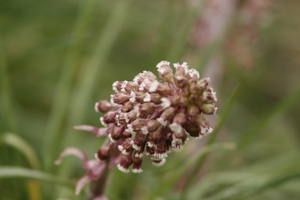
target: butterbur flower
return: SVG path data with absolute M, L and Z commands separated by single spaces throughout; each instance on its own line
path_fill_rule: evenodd
M 85 125 L 81 126 L 76 126 L 75 129 L 82 130 L 90 132 L 97 137 L 106 136 L 108 141 L 95 155 L 98 165 L 94 164 L 92 168 L 86 168 L 89 174 L 97 170 L 95 177 L 101 175 L 101 170 L 104 165 L 108 167 L 117 166 L 118 169 L 126 173 L 130 171 L 137 173 L 142 172 L 141 166 L 144 158 L 150 158 L 153 164 L 157 166 L 164 164 L 169 154 L 173 152 L 178 152 L 182 150 L 185 143 L 191 138 L 201 138 L 209 134 L 213 130 L 204 116 L 214 114 L 218 108 L 214 105 L 217 101 L 216 94 L 209 85 L 210 78 L 199 79 L 199 73 L 194 69 L 190 69 L 187 63 L 179 64 L 174 64 L 174 73 L 168 61 L 162 61 L 156 65 L 159 78 L 149 71 L 145 71 L 139 74 L 131 81 L 118 81 L 113 84 L 113 90 L 115 93 L 111 95 L 110 102 L 103 100 L 96 103 L 95 107 L 96 111 L 104 113 L 100 120 L 103 127 L 99 128 Z M 91 181 L 94 176 L 87 175 Z M 81 158 L 86 162 L 86 156 Z

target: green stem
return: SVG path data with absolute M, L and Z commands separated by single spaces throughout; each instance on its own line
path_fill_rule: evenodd
M 0 179 L 5 178 L 18 178 L 16 177 L 29 178 L 34 179 L 41 180 L 54 183 L 61 186 L 65 186 L 70 188 L 74 188 L 74 183 L 68 180 L 58 177 L 54 176 L 51 174 L 45 173 L 40 171 L 28 169 L 26 168 L 11 166 L 4 166 L 0 167 Z

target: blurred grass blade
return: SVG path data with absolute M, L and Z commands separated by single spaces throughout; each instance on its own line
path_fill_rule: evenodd
M 204 147 L 203 149 L 195 154 L 180 166 L 176 171 L 172 171 L 167 174 L 166 174 L 164 178 L 162 178 L 163 183 L 159 184 L 157 188 L 153 190 L 150 195 L 144 199 L 146 199 L 151 200 L 158 196 L 163 196 L 163 193 L 172 188 L 176 182 L 180 179 L 193 164 L 195 164 L 201 155 L 203 155 L 215 150 L 225 149 L 226 150 L 231 150 L 235 148 L 235 145 L 232 143 L 219 143 L 217 144 L 216 144 Z
M 179 59 L 185 48 L 186 42 L 188 40 L 191 29 L 198 17 L 202 10 L 205 0 L 203 1 L 198 1 L 198 3 L 188 14 L 181 28 L 179 28 L 178 38 L 175 39 L 174 42 L 173 46 L 170 48 L 170 52 L 168 56 L 167 57 L 169 61 L 173 62 Z
M 57 145 L 56 145 L 62 136 L 61 132 L 60 132 L 62 124 L 68 108 L 70 95 L 72 86 L 72 79 L 74 75 L 76 68 L 80 59 L 80 53 L 83 42 L 83 39 L 88 26 L 91 19 L 93 9 L 96 1 L 94 0 L 87 0 L 82 2 L 82 4 L 76 24 L 74 28 L 72 46 L 67 54 L 62 68 L 62 72 L 61 77 L 57 86 L 52 109 L 47 125 L 44 143 L 44 162 L 46 171 L 53 171 L 53 161 L 56 155 L 55 152 Z
M 13 108 L 11 96 L 11 90 L 8 76 L 7 72 L 7 68 L 5 60 L 5 56 L 3 44 L 2 40 L 1 27 L 1 20 L 0 22 L 0 85 L 2 100 L 3 104 L 1 105 L 3 108 L 5 116 L 6 117 L 2 117 L 7 120 L 8 127 L 0 127 L 0 131 L 1 133 L 1 128 L 6 128 L 11 131 L 16 131 L 16 122 L 15 120 Z
M 254 140 L 269 123 L 275 118 L 280 115 L 281 115 L 286 112 L 294 105 L 299 102 L 300 96 L 300 88 L 299 86 L 296 90 L 279 103 L 272 109 L 253 123 L 245 132 L 241 134 L 241 138 L 242 137 L 238 143 L 238 148 L 244 148 Z
M 222 127 L 225 122 L 230 111 L 234 101 L 242 84 L 242 80 L 237 86 L 234 91 L 233 93 L 228 100 L 223 111 L 220 119 L 216 127 L 210 137 L 207 143 L 207 145 L 208 147 L 212 145 L 215 142 L 216 138 L 220 131 Z M 202 154 L 201 154 L 196 163 L 192 171 L 188 176 L 186 184 L 183 186 L 182 193 L 180 199 L 185 199 L 185 197 L 190 185 L 191 185 L 197 176 L 197 175 L 204 163 L 209 153 L 210 152 L 206 152 Z
M 252 188 L 249 189 L 240 196 L 240 198 L 236 198 L 239 200 L 246 199 L 252 196 L 274 187 L 278 186 L 287 182 L 291 180 L 298 179 L 300 179 L 300 172 L 296 172 L 298 173 L 294 173 L 277 178 L 273 179 L 274 180 L 269 181 L 266 183 L 256 187 Z
M 37 170 L 33 170 L 25 168 L 12 166 L 4 166 L 0 167 L 0 179 L 7 178 L 28 178 L 40 180 L 52 183 L 54 183 L 61 186 L 66 187 L 73 189 L 74 189 L 75 185 L 74 183 L 68 180 L 46 173 Z
M 9 146 L 11 146 L 18 150 L 25 156 L 30 165 L 33 169 L 38 169 L 40 168 L 40 164 L 37 156 L 35 152 L 31 146 L 23 139 L 19 136 L 15 134 L 11 133 L 5 133 L 0 139 L 0 144 L 2 143 L 1 142 Z M 30 197 L 30 199 L 35 200 L 40 200 L 41 198 L 41 188 L 40 183 L 34 180 L 29 180 L 28 185 L 28 189 Z
M 25 156 L 29 163 L 31 167 L 35 169 L 39 169 L 40 167 L 40 163 L 36 154 L 32 147 L 31 147 L 29 143 L 28 143 L 23 139 L 19 136 L 15 134 L 11 133 L 6 133 L 1 137 L 0 142 L 1 145 L 1 142 L 5 144 L 13 147 L 18 150 Z

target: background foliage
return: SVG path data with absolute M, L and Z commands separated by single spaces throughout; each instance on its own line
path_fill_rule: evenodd
M 100 99 L 109 99 L 112 83 L 116 80 L 132 80 L 135 75 L 143 70 L 155 71 L 155 65 L 162 60 L 168 60 L 173 63 L 187 61 L 190 66 L 199 70 L 202 76 L 210 76 L 218 97 L 219 113 L 210 119 L 211 124 L 220 128 L 206 146 L 207 138 L 189 143 L 184 151 L 169 157 L 167 162 L 161 169 L 144 162 L 142 174 L 123 174 L 114 168 L 106 190 L 107 196 L 111 199 L 259 199 L 300 199 L 300 167 L 299 150 L 300 142 L 300 108 L 298 104 L 300 97 L 299 65 L 300 41 L 299 1 L 251 0 L 226 0 L 225 6 L 219 1 L 187 1 L 159 0 L 149 1 L 135 0 L 35 1 L 0 1 L 0 171 L 0 199 L 6 200 L 15 199 L 83 199 L 84 193 L 77 198 L 73 192 L 76 180 L 84 174 L 80 161 L 68 157 L 61 166 L 55 166 L 54 161 L 66 146 L 79 147 L 91 157 L 103 143 L 102 139 L 95 140 L 92 135 L 72 130 L 73 125 L 84 124 L 99 126 L 99 114 L 93 111 L 94 103 Z

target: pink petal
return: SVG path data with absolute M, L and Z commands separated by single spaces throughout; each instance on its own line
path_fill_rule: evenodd
M 77 196 L 81 191 L 82 189 L 85 184 L 91 181 L 90 177 L 87 175 L 86 175 L 80 179 L 77 183 L 75 193 Z
M 107 135 L 107 128 L 98 128 L 93 126 L 85 125 L 82 125 L 78 126 L 74 126 L 74 129 L 77 130 L 81 130 L 90 132 L 96 136 L 96 137 L 105 136 Z
M 56 165 L 59 165 L 64 157 L 68 155 L 73 155 L 79 158 L 84 161 L 88 160 L 88 159 L 84 153 L 80 150 L 76 148 L 70 147 L 68 148 L 67 148 L 61 153 L 59 157 L 55 162 Z

